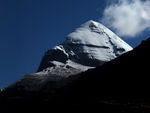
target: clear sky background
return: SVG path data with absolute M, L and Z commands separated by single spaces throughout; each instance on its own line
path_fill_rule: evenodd
M 0 0 L 0 88 L 5 87 L 11 84 L 22 77 L 26 74 L 36 72 L 36 71 L 45 52 L 49 49 L 59 44 L 65 40 L 66 35 L 72 32 L 76 28 L 82 24 L 89 20 L 93 20 L 98 21 L 102 18 L 103 12 L 105 8 L 109 3 L 107 0 Z M 136 47 L 141 41 L 146 39 L 150 35 L 148 31 L 145 31 L 135 37 L 129 38 L 122 36 L 121 38 L 123 39 L 133 47 Z M 105 27 L 110 27 L 109 25 Z

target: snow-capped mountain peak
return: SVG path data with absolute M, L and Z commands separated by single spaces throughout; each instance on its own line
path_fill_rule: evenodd
M 78 64 L 89 67 L 95 67 L 103 64 L 104 63 L 113 59 L 128 51 L 132 50 L 132 47 L 130 46 L 122 40 L 115 34 L 103 25 L 99 23 L 92 20 L 89 21 L 83 24 L 73 32 L 68 35 L 65 41 L 61 44 L 48 51 L 44 57 L 42 61 L 38 71 L 42 71 L 42 70 L 52 66 L 55 65 L 52 61 L 55 61 L 63 63 L 72 67 L 74 67 L 73 64 Z M 69 63 L 72 62 L 74 63 Z
M 75 75 L 88 69 L 96 67 L 101 65 L 119 56 L 128 51 L 132 50 L 132 47 L 131 47 L 111 31 L 100 23 L 91 20 L 83 24 L 73 32 L 68 35 L 65 41 L 61 44 L 57 46 L 56 46 L 52 49 L 48 50 L 42 60 L 37 73 L 32 73 L 34 74 L 27 75 L 11 86 L 8 88 L 13 89 L 31 91 L 40 91 L 40 89 L 44 88 L 46 84 L 50 84 L 50 89 L 63 87 L 67 82 L 60 83 L 59 81 L 60 81 L 71 76 Z

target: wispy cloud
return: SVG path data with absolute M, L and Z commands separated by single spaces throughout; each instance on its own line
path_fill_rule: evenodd
M 131 37 L 135 37 L 137 35 L 141 34 L 144 30 L 149 29 L 150 29 L 150 1 L 148 0 L 118 0 L 117 2 L 113 3 L 112 3 L 106 7 L 103 13 L 103 17 L 101 19 L 102 23 L 103 23 L 114 29 L 118 35 L 122 36 Z

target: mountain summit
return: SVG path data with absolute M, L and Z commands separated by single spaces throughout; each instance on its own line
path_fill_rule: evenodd
M 21 79 L 12 85 L 7 88 L 8 89 L 14 89 L 20 92 L 27 91 L 39 91 L 44 88 L 46 84 L 50 84 L 51 89 L 53 89 L 61 87 L 67 84 L 66 82 L 60 83 L 60 80 L 67 78 L 71 75 L 75 75 L 79 73 L 87 70 L 101 65 L 119 56 L 128 51 L 132 50 L 132 47 L 131 47 L 111 31 L 100 23 L 91 20 L 83 24 L 72 33 L 69 34 L 66 39 L 63 43 L 57 46 L 52 49 L 48 50 L 42 60 L 37 73 L 29 74 L 25 76 Z
M 84 70 L 88 69 L 92 67 L 96 67 L 117 57 L 128 51 L 132 50 L 132 47 L 131 47 L 126 43 L 122 40 L 115 34 L 103 25 L 99 23 L 92 20 L 89 21 L 83 24 L 73 32 L 68 35 L 65 41 L 61 44 L 48 51 L 43 58 L 43 59 L 39 68 L 38 71 L 42 71 L 46 69 L 55 65 L 62 64 L 70 66 L 76 68 L 80 68 L 78 69 Z

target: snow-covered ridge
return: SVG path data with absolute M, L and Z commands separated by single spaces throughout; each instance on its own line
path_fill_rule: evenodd
M 106 62 L 111 60 L 119 56 L 128 51 L 132 50 L 132 47 L 130 46 L 125 42 L 121 39 L 115 34 L 103 25 L 99 23 L 92 20 L 89 21 L 83 24 L 73 32 L 68 35 L 65 41 L 61 44 L 48 51 L 45 55 L 42 61 L 38 71 L 41 71 L 47 68 L 55 65 L 54 61 L 60 62 L 66 65 L 66 64 L 71 66 L 74 67 L 74 64 L 79 64 L 83 67 L 85 66 L 90 68 L 91 67 L 95 67 L 101 65 Z M 75 66 L 75 68 L 77 67 L 79 66 Z

